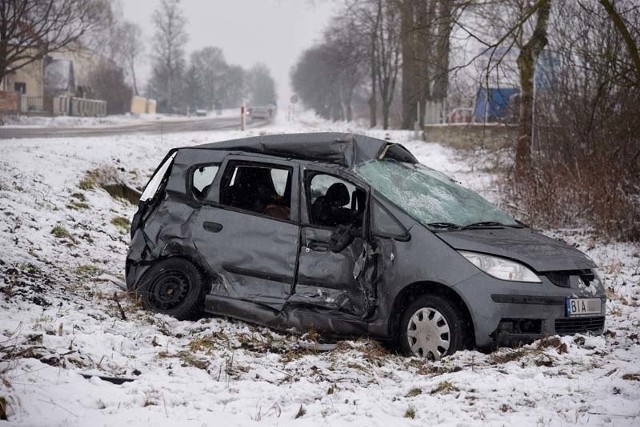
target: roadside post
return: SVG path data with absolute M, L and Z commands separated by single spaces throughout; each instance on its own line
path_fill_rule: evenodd
M 241 115 L 240 119 L 241 131 L 244 131 L 246 127 L 246 111 L 245 106 L 243 103 L 240 108 L 240 113 Z

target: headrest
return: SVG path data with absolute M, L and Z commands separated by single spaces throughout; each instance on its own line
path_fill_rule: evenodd
M 350 201 L 350 197 L 349 192 L 345 184 L 341 183 L 333 183 L 328 189 L 325 196 L 325 201 L 329 204 L 334 207 L 338 207 L 346 205 Z

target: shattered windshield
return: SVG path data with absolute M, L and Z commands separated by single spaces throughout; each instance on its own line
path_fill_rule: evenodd
M 437 229 L 451 229 L 478 226 L 520 226 L 509 215 L 495 207 L 478 194 L 459 185 L 444 175 L 421 164 L 412 164 L 393 161 L 372 161 L 360 165 L 355 168 L 357 174 L 379 192 L 424 225 Z

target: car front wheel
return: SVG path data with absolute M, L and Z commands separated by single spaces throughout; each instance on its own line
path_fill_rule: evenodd
M 177 258 L 170 258 L 158 262 L 148 270 L 143 277 L 138 291 L 143 305 L 146 309 L 172 316 L 180 320 L 191 319 L 201 314 L 205 289 L 203 275 L 195 265 L 185 259 Z
M 413 302 L 405 311 L 400 326 L 400 343 L 402 351 L 407 355 L 427 358 L 431 360 L 439 360 L 444 356 L 449 355 L 464 348 L 464 322 L 457 308 L 445 298 L 435 295 L 424 295 Z

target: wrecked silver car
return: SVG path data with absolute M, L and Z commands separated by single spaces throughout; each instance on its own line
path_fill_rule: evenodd
M 404 353 L 436 359 L 462 349 L 530 341 L 550 334 L 603 333 L 605 318 L 605 293 L 592 261 L 579 251 L 527 228 L 473 192 L 464 188 L 445 176 L 420 164 L 404 146 L 366 136 L 337 133 L 318 133 L 261 136 L 171 150 L 155 172 L 143 194 L 131 228 L 132 239 L 126 263 L 127 287 L 139 293 L 146 308 L 182 319 L 192 318 L 205 311 L 281 329 L 314 330 L 332 335 L 365 336 L 396 342 Z

